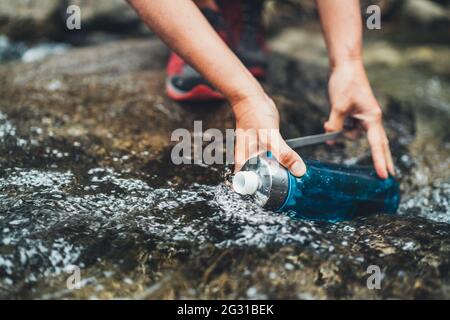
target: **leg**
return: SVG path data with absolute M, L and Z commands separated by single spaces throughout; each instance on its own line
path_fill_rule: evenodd
M 229 33 L 230 46 L 238 57 L 255 77 L 264 77 L 267 63 L 267 52 L 262 21 L 263 0 L 218 0 L 218 4 L 226 22 Z
M 222 94 L 217 91 L 193 68 L 189 65 L 180 57 L 176 53 L 171 53 L 167 69 L 166 91 L 170 98 L 177 101 L 198 101 L 223 99 Z M 226 33 L 224 27 L 224 22 L 219 12 L 219 8 L 214 0 L 194 0 L 196 4 L 210 23 L 223 39 L 226 40 Z

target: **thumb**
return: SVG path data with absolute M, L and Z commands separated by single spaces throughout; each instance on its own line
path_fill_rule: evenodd
M 332 108 L 330 114 L 328 121 L 325 122 L 324 127 L 325 131 L 327 132 L 331 132 L 338 131 L 342 130 L 346 116 L 346 114 L 336 108 Z
M 290 148 L 282 138 L 280 134 L 276 142 L 276 148 L 273 144 L 271 147 L 270 150 L 277 160 L 295 176 L 299 177 L 304 175 L 306 172 L 306 167 L 303 161 L 299 155 L 295 151 Z

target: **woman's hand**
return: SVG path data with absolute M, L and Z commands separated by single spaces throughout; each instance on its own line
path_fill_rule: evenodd
M 331 105 L 331 111 L 330 116 L 324 127 L 327 132 L 341 130 L 346 117 L 352 117 L 360 121 L 363 129 L 367 132 L 367 136 L 371 149 L 374 165 L 378 175 L 382 178 L 388 178 L 388 172 L 394 175 L 394 167 L 387 137 L 382 122 L 382 111 L 371 89 L 362 61 L 358 60 L 350 60 L 333 66 L 331 76 L 329 82 L 329 94 Z
M 237 126 L 235 149 L 235 159 L 236 169 L 240 168 L 249 157 L 256 155 L 259 151 L 271 151 L 278 161 L 297 176 L 303 175 L 306 169 L 302 159 L 291 149 L 287 145 L 279 133 L 279 121 L 278 112 L 272 100 L 266 96 L 262 87 L 211 26 L 196 6 L 193 1 L 185 0 L 172 1 L 158 0 L 149 1 L 145 0 L 128 0 L 148 26 L 172 49 L 176 52 L 199 72 L 230 101 L 236 118 Z M 176 19 L 171 19 L 167 17 L 176 17 Z
M 264 151 L 271 151 L 277 160 L 295 176 L 301 176 L 307 171 L 304 163 L 300 156 L 286 144 L 279 131 L 279 116 L 278 111 L 274 103 L 266 94 L 243 98 L 231 104 L 236 118 L 235 164 L 235 169 L 237 172 L 248 159 Z

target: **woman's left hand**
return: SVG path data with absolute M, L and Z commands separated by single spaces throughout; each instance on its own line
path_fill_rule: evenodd
M 394 174 L 394 167 L 387 137 L 382 122 L 382 111 L 371 89 L 363 64 L 361 60 L 351 60 L 336 65 L 332 69 L 328 87 L 331 106 L 331 111 L 329 119 L 325 122 L 324 127 L 327 132 L 342 130 L 345 118 L 350 117 L 359 120 L 362 127 L 367 133 L 367 137 L 371 148 L 372 157 L 377 174 L 384 179 L 388 177 L 388 173 Z

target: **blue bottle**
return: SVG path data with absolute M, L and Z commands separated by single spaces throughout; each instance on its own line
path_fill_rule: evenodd
M 399 185 L 392 176 L 386 179 L 380 179 L 372 168 L 357 166 L 347 166 L 324 163 L 313 160 L 305 160 L 307 171 L 305 175 L 299 178 L 294 176 L 277 162 L 269 153 L 248 160 L 241 170 L 235 176 L 233 180 L 233 188 L 238 193 L 251 196 L 255 202 L 264 207 L 279 212 L 285 212 L 292 217 L 319 220 L 335 221 L 346 220 L 375 213 L 382 213 L 395 214 L 398 207 L 400 198 Z

